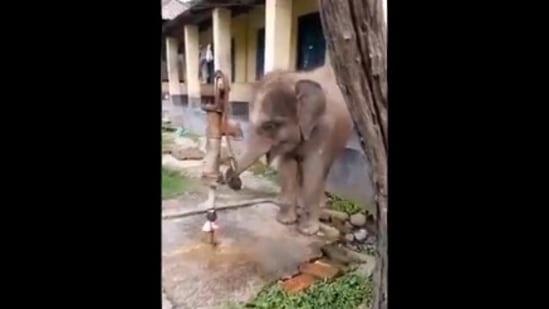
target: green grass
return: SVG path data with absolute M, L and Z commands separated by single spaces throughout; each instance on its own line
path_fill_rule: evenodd
M 303 291 L 298 293 L 289 295 L 282 290 L 279 284 L 275 283 L 262 291 L 249 303 L 245 305 L 239 305 L 232 303 L 226 305 L 225 309 L 251 308 L 274 309 L 330 309 L 334 308 L 349 309 L 355 309 L 362 303 L 369 305 L 373 297 L 373 286 L 371 276 L 367 278 L 354 272 L 349 272 L 340 277 L 332 282 L 322 281 Z
M 329 207 L 335 210 L 341 211 L 349 214 L 350 215 L 357 214 L 355 213 L 363 212 L 364 210 L 359 204 L 351 200 L 342 198 L 334 194 L 328 193 L 328 195 Z
M 188 191 L 190 187 L 190 183 L 188 177 L 181 172 L 164 167 L 162 167 L 162 199 L 172 198 Z
M 258 160 L 248 169 L 255 175 L 262 176 L 267 178 L 272 181 L 276 182 L 278 178 L 278 172 L 274 169 Z

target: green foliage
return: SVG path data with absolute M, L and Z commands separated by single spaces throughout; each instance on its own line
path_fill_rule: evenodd
M 304 291 L 294 294 L 287 294 L 281 289 L 280 285 L 275 283 L 259 293 L 250 303 L 244 306 L 231 303 L 227 305 L 226 309 L 250 308 L 273 309 L 331 309 L 335 308 L 348 309 L 354 309 L 362 303 L 369 305 L 373 295 L 373 287 L 371 277 L 367 278 L 356 273 L 352 272 L 344 275 L 332 282 L 322 281 L 315 284 Z
M 350 214 L 348 215 L 352 215 L 360 212 L 364 209 L 358 205 L 358 203 L 352 201 L 347 199 L 342 198 L 336 195 L 331 193 L 327 193 L 328 197 L 329 207 L 335 210 L 341 211 Z
M 189 189 L 190 183 L 188 177 L 181 172 L 167 168 L 168 167 L 162 167 L 162 199 L 172 198 L 185 192 Z
M 277 181 L 278 173 L 276 170 L 258 160 L 248 169 L 255 175 L 262 176 L 267 178 L 272 181 Z

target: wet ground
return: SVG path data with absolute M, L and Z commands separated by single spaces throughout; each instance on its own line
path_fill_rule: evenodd
M 298 234 L 294 227 L 278 224 L 274 218 L 278 207 L 273 204 L 260 204 L 254 206 L 220 212 L 218 222 L 220 226 L 215 238 L 218 243 L 216 247 L 210 246 L 208 234 L 200 230 L 205 221 L 204 215 L 163 221 L 162 228 L 162 265 L 163 287 L 167 297 L 175 308 L 221 308 L 229 301 L 247 301 L 267 284 L 284 276 L 293 274 L 301 263 L 319 255 L 321 242 L 313 238 L 305 237 Z
M 204 214 L 162 220 L 162 270 L 163 308 L 183 309 L 222 308 L 230 301 L 235 302 L 249 300 L 266 285 L 284 276 L 295 274 L 300 264 L 320 255 L 321 238 L 303 236 L 296 231 L 295 226 L 286 226 L 278 223 L 275 218 L 278 207 L 272 203 L 264 203 L 256 205 L 218 212 L 217 222 L 220 227 L 215 236 L 218 245 L 214 248 L 209 243 L 209 234 L 200 231 L 206 220 Z M 278 187 L 269 180 L 246 172 L 243 176 L 244 189 L 236 192 L 222 186 L 218 189 L 217 196 L 218 205 L 233 201 L 252 199 L 263 197 L 275 197 Z M 175 199 L 163 201 L 162 215 L 187 212 L 205 208 L 200 204 L 207 199 L 207 189 L 195 178 L 197 184 L 192 191 Z M 200 169 L 200 162 L 184 161 L 177 162 L 166 156 L 163 163 L 183 170 L 192 177 L 198 177 Z

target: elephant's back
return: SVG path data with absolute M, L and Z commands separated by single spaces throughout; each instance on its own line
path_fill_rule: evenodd
M 303 73 L 298 78 L 307 78 L 315 81 L 322 85 L 326 96 L 326 112 L 332 119 L 334 127 L 331 138 L 336 146 L 334 150 L 338 152 L 342 151 L 345 147 L 349 139 L 353 129 L 351 116 L 345 103 L 343 95 L 337 83 L 333 70 L 329 64 L 315 70 Z
M 352 132 L 352 119 L 351 117 L 343 95 L 338 85 L 332 67 L 327 65 L 319 69 L 319 73 L 323 87 L 325 91 L 327 99 L 327 109 L 330 114 L 334 115 L 336 128 L 335 133 L 335 138 L 344 144 L 345 146 Z

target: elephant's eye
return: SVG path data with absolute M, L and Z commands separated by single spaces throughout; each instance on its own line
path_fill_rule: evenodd
M 267 122 L 263 124 L 262 128 L 267 131 L 271 131 L 277 128 L 278 127 L 278 123 L 274 122 Z

